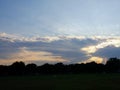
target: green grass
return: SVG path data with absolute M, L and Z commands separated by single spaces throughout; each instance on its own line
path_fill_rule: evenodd
M 42 76 L 25 76 L 23 77 L 24 76 L 19 77 L 21 76 L 15 77 L 0 77 L 0 90 L 120 90 L 120 74 L 80 74 L 78 75 L 60 75 L 54 76 L 56 75 Z

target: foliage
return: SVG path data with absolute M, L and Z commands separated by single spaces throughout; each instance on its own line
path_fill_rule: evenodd
M 84 64 L 83 63 L 81 64 L 74 64 L 64 65 L 63 63 L 51 64 L 46 63 L 46 64 L 40 66 L 36 66 L 38 65 L 31 63 L 33 64 L 29 64 L 25 65 L 24 62 L 15 62 L 11 65 L 8 66 L 0 65 L 0 74 L 1 76 L 16 75 L 41 75 L 45 74 L 43 75 L 47 74 L 45 75 L 56 74 L 73 74 L 88 73 L 119 73 L 120 71 L 120 59 L 114 58 L 110 58 L 105 65 L 101 63 L 102 64 L 97 64 L 96 62 L 92 62 Z

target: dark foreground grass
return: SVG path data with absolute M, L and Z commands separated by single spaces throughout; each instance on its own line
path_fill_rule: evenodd
M 80 74 L 78 75 L 57 75 L 41 76 L 25 76 L 9 77 L 0 77 L 0 90 L 120 90 L 120 74 Z

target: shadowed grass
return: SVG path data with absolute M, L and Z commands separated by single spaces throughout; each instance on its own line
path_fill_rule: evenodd
M 0 90 L 120 90 L 120 74 L 80 74 L 78 75 L 52 75 L 46 76 L 48 75 L 44 76 L 27 76 L 5 77 L 0 77 Z

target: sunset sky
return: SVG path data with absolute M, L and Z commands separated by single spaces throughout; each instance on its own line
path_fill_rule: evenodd
M 76 63 L 96 61 L 98 63 L 105 63 L 108 58 L 113 57 L 120 58 L 120 4 L 120 0 L 0 0 L 0 64 L 10 64 L 16 61 L 23 61 L 26 63 L 35 63 L 39 65 L 46 63 L 55 63 L 59 62 L 68 63 Z

